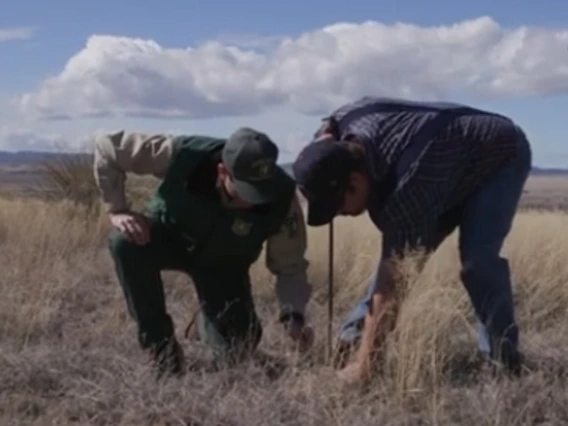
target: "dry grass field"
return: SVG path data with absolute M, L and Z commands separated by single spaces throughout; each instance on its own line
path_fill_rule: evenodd
M 215 373 L 189 372 L 185 378 L 156 383 L 136 342 L 134 324 L 126 314 L 126 307 L 106 249 L 107 220 L 103 214 L 89 213 L 67 201 L 48 202 L 31 198 L 0 198 L 0 425 L 173 425 L 211 426 L 454 425 L 479 426 L 568 425 L 568 398 L 566 366 L 568 361 L 568 213 L 525 211 L 519 214 L 503 251 L 511 260 L 523 349 L 534 371 L 518 380 L 493 375 L 476 363 L 475 324 L 469 302 L 458 278 L 456 235 L 449 239 L 432 258 L 422 275 L 413 275 L 397 328 L 390 338 L 382 370 L 366 390 L 341 389 L 325 359 L 327 306 L 327 229 L 309 229 L 310 278 L 315 292 L 308 311 L 318 337 L 313 352 L 303 359 L 289 349 L 276 319 L 276 302 L 272 288 L 273 280 L 260 260 L 253 270 L 256 305 L 266 330 L 260 349 L 280 360 L 272 374 L 252 362 L 234 369 Z M 379 254 L 380 236 L 366 218 L 338 220 L 336 227 L 335 308 L 334 329 L 363 292 Z M 181 336 L 196 307 L 190 278 L 173 272 L 164 274 L 168 304 L 188 359 L 208 357 L 207 349 Z

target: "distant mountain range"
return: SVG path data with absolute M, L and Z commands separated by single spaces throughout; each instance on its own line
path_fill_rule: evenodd
M 19 168 L 28 166 L 32 166 L 41 162 L 71 157 L 76 157 L 80 156 L 85 158 L 89 158 L 90 154 L 62 153 L 54 153 L 31 151 L 10 152 L 0 151 L 0 167 L 5 168 Z M 568 176 L 568 167 L 564 169 L 558 168 L 550 168 L 534 167 L 532 171 L 532 175 L 564 175 Z M 283 164 L 287 172 L 291 172 L 291 164 Z
M 89 154 L 63 153 L 56 153 L 32 151 L 8 152 L 4 151 L 0 151 L 0 167 L 15 167 L 30 166 L 44 161 L 48 161 L 52 159 L 60 159 L 63 157 L 75 157 L 80 156 L 89 157 Z

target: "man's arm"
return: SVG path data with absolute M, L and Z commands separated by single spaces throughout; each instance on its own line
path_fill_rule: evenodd
M 94 142 L 94 174 L 96 183 L 100 191 L 108 212 L 113 213 L 128 210 L 129 206 L 126 199 L 125 190 L 126 173 L 131 172 L 137 174 L 149 174 L 162 179 L 173 155 L 173 136 L 164 134 L 146 134 L 134 132 L 128 133 L 124 131 L 120 131 L 99 137 Z
M 402 278 L 396 262 L 393 258 L 383 257 L 379 264 L 375 287 L 364 323 L 360 347 L 357 353 L 356 360 L 366 372 L 369 371 L 371 364 L 375 361 L 379 354 L 387 334 L 394 328 L 399 310 L 399 296 L 397 293 L 402 287 Z
M 386 336 L 395 326 L 400 306 L 407 284 L 402 265 L 407 254 L 416 255 L 418 263 L 418 270 L 422 270 L 431 253 L 431 248 L 422 247 L 420 243 L 420 236 L 426 235 L 428 227 L 420 226 L 421 227 L 391 233 L 387 232 L 383 235 L 382 256 L 378 266 L 373 294 L 370 301 L 362 332 L 361 344 L 357 353 L 356 362 L 360 363 L 361 367 L 368 371 L 370 366 L 379 355 Z
M 312 290 L 307 278 L 307 270 L 309 263 L 306 258 L 307 240 L 304 216 L 297 195 L 294 195 L 287 218 L 280 231 L 267 240 L 266 253 L 266 266 L 276 277 L 276 293 L 280 307 L 280 317 L 282 321 L 297 319 L 303 322 L 305 313 L 305 308 L 311 296 Z
M 360 347 L 358 362 L 367 363 L 372 359 L 382 343 L 385 334 L 394 324 L 397 312 L 404 279 L 399 267 L 402 256 L 409 252 L 420 254 L 419 267 L 423 268 L 429 256 L 439 243 L 439 236 L 437 232 L 437 221 L 444 208 L 448 196 L 455 187 L 451 178 L 462 164 L 450 156 L 448 161 L 440 161 L 447 158 L 448 141 L 441 139 L 433 142 L 425 153 L 414 172 L 405 177 L 404 185 L 391 196 L 377 218 L 384 230 L 382 259 L 380 263 L 375 290 L 364 327 L 362 343 Z

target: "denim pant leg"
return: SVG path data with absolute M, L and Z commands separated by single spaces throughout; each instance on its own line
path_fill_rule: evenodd
M 483 355 L 489 356 L 491 351 L 490 338 L 489 333 L 487 328 L 481 319 L 477 315 L 478 344 L 478 349 Z
M 369 282 L 368 287 L 364 296 L 356 305 L 340 328 L 339 339 L 342 343 L 354 344 L 358 343 L 360 339 L 365 318 L 368 312 L 368 308 L 370 304 L 373 292 L 375 289 L 376 271 Z
M 373 292 L 376 290 L 376 280 L 377 272 L 376 270 L 369 282 L 368 287 L 364 296 L 357 304 L 341 327 L 339 334 L 339 338 L 342 342 L 349 343 L 357 343 L 361 336 L 365 318 L 367 314 L 371 301 Z M 459 223 L 460 213 L 459 208 L 445 213 L 439 218 L 437 233 L 434 239 L 429 246 L 430 251 L 436 250 L 439 246 L 449 235 L 453 233 Z
M 361 336 L 364 321 L 367 314 L 373 291 L 375 287 L 375 283 L 376 273 L 371 279 L 365 294 L 356 305 L 340 328 L 339 335 L 339 340 L 343 343 L 354 344 L 358 343 Z M 481 319 L 478 317 L 477 321 L 478 325 L 478 347 L 481 352 L 488 355 L 490 354 L 490 350 L 489 335 L 487 329 Z
M 518 142 L 518 157 L 499 171 L 478 191 L 465 203 L 461 220 L 459 246 L 462 265 L 461 278 L 473 304 L 478 320 L 479 339 L 478 344 L 481 351 L 488 352 L 494 358 L 498 358 L 507 364 L 517 362 L 518 356 L 518 330 L 515 320 L 509 265 L 508 260 L 500 256 L 504 241 L 510 231 L 524 185 L 531 169 L 532 157 L 530 147 L 524 135 L 520 132 Z

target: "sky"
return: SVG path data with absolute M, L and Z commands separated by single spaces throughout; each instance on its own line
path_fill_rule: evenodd
M 555 0 L 532 2 L 479 0 L 475 2 L 399 0 L 395 2 L 322 0 L 275 2 L 256 0 L 227 1 L 137 0 L 83 2 L 67 0 L 0 1 L 0 151 L 38 150 L 47 151 L 90 150 L 94 135 L 117 130 L 227 136 L 239 126 L 251 126 L 268 133 L 280 147 L 281 161 L 290 161 L 316 130 L 323 116 L 345 103 L 367 95 L 460 102 L 506 114 L 523 126 L 533 145 L 535 166 L 546 167 L 568 167 L 568 140 L 565 129 L 568 107 L 568 3 Z

